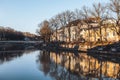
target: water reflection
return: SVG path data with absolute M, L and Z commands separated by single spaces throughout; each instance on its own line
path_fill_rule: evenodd
M 6 80 L 19 80 L 22 78 L 28 80 L 41 80 L 39 79 L 46 80 L 116 80 L 114 79 L 119 80 L 120 78 L 120 58 L 118 55 L 117 57 L 113 55 L 107 55 L 89 54 L 81 53 L 73 52 L 75 53 L 65 52 L 61 52 L 57 51 L 57 52 L 44 51 L 40 51 L 36 52 L 34 48 L 33 49 L 29 47 L 30 48 L 26 47 L 28 48 L 21 46 L 18 47 L 8 47 L 2 50 L 0 50 L 0 79 L 1 77 L 5 78 L 9 78 Z M 35 53 L 33 54 L 30 53 Z M 6 64 L 3 63 L 8 63 Z M 14 78 L 16 79 L 13 79 Z
M 49 52 L 43 51 L 42 52 L 41 50 L 40 55 L 38 55 L 38 58 L 37 63 L 42 64 L 39 68 L 39 69 L 43 71 L 46 76 L 50 71 L 50 56 Z
M 38 69 L 36 61 L 38 58 L 39 53 L 40 51 L 33 48 L 25 48 L 23 47 L 25 46 L 20 46 L 24 48 L 22 50 L 22 48 L 10 47 L 5 49 L 7 50 L 3 50 L 1 51 L 0 49 L 0 80 L 53 80 L 52 77 L 44 75 L 43 72 Z M 41 65 L 40 63 L 39 67 Z M 47 67 L 46 65 L 45 67 Z
M 119 55 L 115 55 L 103 54 L 91 53 L 89 53 L 87 54 L 99 60 L 100 61 L 104 61 L 102 62 L 106 61 L 110 61 L 114 63 L 120 63 L 120 55 L 118 54 Z M 116 54 L 115 52 L 114 54 Z
M 42 65 L 38 67 L 40 68 L 39 69 L 44 72 L 45 75 L 49 75 L 53 77 L 57 80 L 86 80 L 91 79 L 89 80 L 93 79 L 106 80 L 110 79 L 108 80 L 115 79 L 120 79 L 120 63 L 119 61 L 117 62 L 116 63 L 107 58 L 107 55 L 106 57 L 102 57 L 99 55 L 94 56 L 85 54 L 83 53 L 73 53 L 65 52 L 57 53 L 53 52 L 41 51 L 38 57 L 37 63 Z
M 0 50 L 0 64 L 2 64 L 6 62 L 10 61 L 16 58 L 20 57 L 24 54 L 26 53 L 26 54 L 36 50 L 35 48 L 31 49 L 27 49 L 23 46 L 19 46 L 15 47 L 13 46 L 9 46 L 11 47 L 2 47 Z

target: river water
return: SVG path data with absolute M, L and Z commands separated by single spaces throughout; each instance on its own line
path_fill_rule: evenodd
M 86 53 L 79 53 L 61 52 L 53 52 L 40 50 L 30 49 L 28 50 L 17 50 L 1 51 L 0 54 L 0 80 L 119 80 L 120 78 L 120 60 L 119 56 L 110 56 L 94 54 L 95 55 L 89 55 Z

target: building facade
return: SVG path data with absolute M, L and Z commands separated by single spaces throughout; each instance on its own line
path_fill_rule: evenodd
M 117 29 L 118 31 L 118 27 L 116 27 L 115 28 L 114 23 L 116 23 L 111 20 L 105 20 L 107 21 L 103 21 L 103 23 L 100 27 L 98 23 L 94 21 L 94 22 L 87 23 L 83 23 L 81 22 L 77 23 L 77 25 L 72 24 L 65 27 L 61 27 L 63 28 L 57 30 L 57 33 L 55 32 L 53 33 L 52 40 L 56 40 L 55 35 L 57 34 L 57 40 L 62 41 L 67 41 L 65 42 L 73 41 L 71 42 L 75 41 L 84 42 L 84 41 L 89 42 L 106 41 L 113 41 L 111 42 L 118 41 L 119 39 L 119 37 L 116 31 Z

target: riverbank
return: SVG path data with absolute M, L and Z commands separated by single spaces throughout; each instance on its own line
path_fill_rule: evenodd
M 13 50 L 23 50 L 27 49 L 38 48 L 38 47 L 40 43 L 36 42 L 31 42 L 27 41 L 29 42 L 25 41 L 27 42 L 20 41 L 16 42 L 18 41 L 13 42 L 15 41 L 8 42 L 10 41 L 6 42 L 0 42 L 0 51 L 4 51 Z
M 64 42 L 51 42 L 47 43 L 44 43 L 40 45 L 39 49 L 42 50 L 50 51 L 55 52 L 73 52 L 73 53 L 77 52 L 81 52 L 86 53 L 86 51 L 78 50 L 79 47 L 77 46 L 73 48 L 65 47 L 61 46 L 66 43 Z
M 47 43 L 43 43 L 40 48 L 48 51 L 58 52 L 59 51 L 60 52 L 65 51 L 66 52 L 81 53 L 96 54 L 110 55 L 114 55 L 119 56 L 120 54 L 120 42 L 114 42 L 116 43 L 108 42 L 98 43 L 100 42 L 94 43 L 95 42 L 91 43 L 86 43 L 88 42 L 84 43 L 79 43 L 75 42 L 77 43 L 73 42 L 75 43 L 60 42 L 51 42 Z
M 68 48 L 74 48 L 75 46 L 79 46 L 78 50 L 87 51 L 89 49 L 99 46 L 103 46 L 112 44 L 112 42 L 101 42 L 103 43 L 99 42 L 90 42 L 92 43 L 86 42 L 83 43 L 79 42 L 65 42 L 65 43 L 60 45 L 61 47 Z
M 103 54 L 107 53 L 111 54 L 109 53 L 113 54 L 112 53 L 116 54 L 120 54 L 120 42 L 116 42 L 114 43 L 106 45 L 98 46 L 97 46 L 87 50 L 90 52 L 92 52 L 99 53 L 97 52 L 101 53 L 105 53 Z

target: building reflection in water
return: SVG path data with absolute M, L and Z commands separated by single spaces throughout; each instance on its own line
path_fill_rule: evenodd
M 118 63 L 112 62 L 106 59 L 102 60 L 101 56 L 99 57 L 99 54 L 96 58 L 92 56 L 88 56 L 87 54 L 83 53 L 73 53 L 65 52 L 57 53 L 53 52 L 41 51 L 37 61 L 39 65 L 39 69 L 45 73 L 45 75 L 49 75 L 53 77 L 57 80 L 80 80 L 97 79 L 101 80 L 106 79 L 120 79 L 120 65 L 119 61 Z M 99 59 L 98 58 L 101 58 L 101 60 Z

